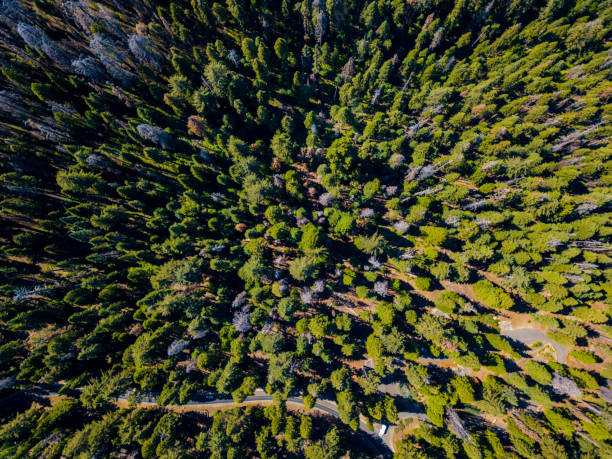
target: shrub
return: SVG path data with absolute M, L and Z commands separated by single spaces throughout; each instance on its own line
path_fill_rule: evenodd
M 431 278 L 427 277 L 419 276 L 421 277 L 417 277 L 414 281 L 416 289 L 427 291 L 431 290 L 432 286 L 432 282 Z
M 572 310 L 572 314 L 576 317 L 585 321 L 589 321 L 595 323 L 605 323 L 608 319 L 608 315 L 603 311 L 587 306 L 580 306 L 582 307 L 577 307 Z
M 457 394 L 459 399 L 463 403 L 472 403 L 475 399 L 474 395 L 475 391 L 470 381 L 467 377 L 455 377 L 450 381 L 452 386 Z
M 361 285 L 356 287 L 356 292 L 357 296 L 361 299 L 363 299 L 367 298 L 369 290 L 366 286 Z
M 572 368 L 569 368 L 569 372 L 572 378 L 582 387 L 592 390 L 596 390 L 600 387 L 596 379 L 588 372 L 584 370 Z
M 527 371 L 530 377 L 531 377 L 537 382 L 544 385 L 549 385 L 551 381 L 552 376 L 545 366 L 534 361 L 530 359 L 525 366 Z
M 351 286 L 354 284 L 356 276 L 354 272 L 347 269 L 345 269 L 343 273 L 342 279 L 343 285 L 347 286 Z
M 465 303 L 461 297 L 456 293 L 451 291 L 445 290 L 435 299 L 434 303 L 436 307 L 442 311 L 450 314 L 455 312 L 458 306 L 463 306 Z
M 514 305 L 514 301 L 502 288 L 494 286 L 491 282 L 485 279 L 481 279 L 473 285 L 474 295 L 487 306 L 496 309 L 511 309 Z
M 572 346 L 576 344 L 576 339 L 568 334 L 561 332 L 550 331 L 547 333 L 547 337 L 560 344 L 567 346 Z
M 547 315 L 541 314 L 537 314 L 531 317 L 538 322 L 547 327 L 553 328 L 557 328 L 560 326 L 558 321 L 555 317 Z
M 309 256 L 305 256 L 296 259 L 290 263 L 289 268 L 290 273 L 293 278 L 299 281 L 303 281 L 313 276 L 315 272 L 316 266 L 316 261 L 314 257 Z
M 433 247 L 426 247 L 423 253 L 426 259 L 431 260 L 436 260 L 438 258 L 439 252 Z
M 433 424 L 439 427 L 443 427 L 444 423 L 444 418 L 445 408 L 448 404 L 448 397 L 445 395 L 435 395 L 429 397 L 427 404 L 426 412 L 429 419 Z
M 595 364 L 598 360 L 596 356 L 592 352 L 584 350 L 574 350 L 570 352 L 570 356 L 584 363 L 589 364 Z
M 442 246 L 447 239 L 447 231 L 444 227 L 428 226 L 422 226 L 421 229 L 421 233 L 426 241 L 430 244 L 434 246 Z

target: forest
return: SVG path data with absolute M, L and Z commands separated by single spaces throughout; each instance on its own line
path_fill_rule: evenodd
M 561 459 L 612 458 L 612 0 L 0 0 L 0 458 L 354 458 Z

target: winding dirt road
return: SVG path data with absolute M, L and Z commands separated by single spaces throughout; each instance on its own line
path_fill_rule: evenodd
M 184 404 L 180 405 L 165 405 L 165 409 L 177 411 L 214 411 L 252 404 L 267 404 L 273 402 L 273 397 L 261 389 L 257 389 L 253 395 L 249 396 L 241 403 L 237 403 L 231 398 L 221 398 L 220 394 L 213 395 L 197 394 Z M 379 457 L 385 458 L 391 457 L 394 450 L 392 439 L 393 437 L 394 425 L 389 425 L 384 437 L 377 435 L 381 428 L 381 423 L 375 423 L 373 433 L 368 427 L 364 419 L 360 417 L 360 430 L 368 434 L 373 447 L 380 452 Z M 55 384 L 38 387 L 34 390 L 26 391 L 32 394 L 48 398 L 60 396 L 64 386 L 60 384 Z M 332 400 L 320 399 L 315 402 L 313 408 L 323 413 L 339 418 L 340 416 L 336 402 Z M 146 408 L 157 407 L 158 393 L 150 393 L 140 398 L 136 406 Z M 400 420 L 409 417 L 416 417 L 420 419 L 426 419 L 425 413 L 414 413 L 402 412 L 398 414 Z M 305 407 L 302 397 L 288 397 L 287 403 Z M 126 405 L 130 395 L 124 394 L 115 398 L 118 405 Z M 70 389 L 74 393 L 81 393 L 80 389 Z

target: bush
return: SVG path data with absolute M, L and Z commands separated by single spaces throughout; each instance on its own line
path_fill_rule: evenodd
M 481 279 L 473 285 L 474 295 L 487 306 L 496 309 L 511 309 L 514 305 L 514 301 L 502 288 L 494 286 L 491 282 L 485 279 Z
M 557 328 L 560 326 L 558 321 L 555 317 L 547 315 L 541 314 L 537 314 L 531 317 L 538 322 L 547 327 L 553 328 Z
M 488 353 L 483 360 L 483 363 L 486 368 L 492 372 L 497 375 L 506 374 L 506 368 L 503 360 L 498 354 L 492 353 Z
M 354 272 L 347 269 L 345 269 L 343 273 L 342 279 L 343 285 L 347 286 L 351 286 L 354 284 L 356 276 Z
M 443 427 L 444 423 L 444 418 L 445 408 L 448 404 L 448 397 L 445 395 L 435 395 L 429 397 L 427 404 L 426 412 L 429 419 L 433 424 L 439 427 Z
M 509 341 L 505 338 L 495 333 L 489 333 L 484 335 L 485 337 L 492 347 L 496 349 L 507 353 L 511 355 L 515 358 L 520 358 L 519 354 L 515 351 Z
M 537 382 L 544 385 L 549 385 L 551 381 L 552 376 L 545 366 L 534 361 L 530 360 L 525 365 L 527 371 L 530 377 L 531 377 Z
M 445 290 L 435 299 L 434 303 L 437 308 L 442 311 L 449 314 L 455 312 L 458 306 L 463 306 L 465 303 L 463 299 L 456 293 L 451 291 Z
M 425 277 L 421 276 L 419 277 L 418 277 L 414 280 L 415 286 L 418 290 L 428 291 L 431 290 L 432 286 L 432 279 L 428 277 Z
M 365 286 L 361 285 L 356 287 L 356 292 L 357 296 L 361 299 L 364 299 L 368 297 L 369 289 Z
M 473 402 L 475 399 L 475 392 L 474 388 L 467 377 L 455 377 L 450 381 L 452 386 L 454 390 L 457 394 L 460 401 L 465 404 Z
M 598 360 L 596 356 L 592 352 L 584 350 L 574 350 L 570 352 L 570 356 L 574 358 L 575 359 L 587 364 L 593 364 L 597 363 Z
M 582 307 L 577 307 L 572 310 L 572 315 L 584 321 L 589 321 L 595 323 L 605 323 L 608 319 L 608 315 L 603 311 L 587 306 L 580 306 Z
M 444 227 L 428 226 L 422 226 L 421 229 L 421 233 L 426 241 L 430 244 L 434 246 L 442 246 L 447 239 L 447 231 Z
M 309 256 L 305 256 L 296 259 L 290 263 L 289 268 L 290 273 L 293 278 L 299 281 L 303 281 L 313 276 L 315 272 L 316 266 L 316 258 Z

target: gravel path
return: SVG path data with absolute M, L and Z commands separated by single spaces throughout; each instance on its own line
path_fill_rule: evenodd
M 569 348 L 556 342 L 548 337 L 542 332 L 538 330 L 530 328 L 520 328 L 518 329 L 501 331 L 501 334 L 510 338 L 528 345 L 539 341 L 551 344 L 555 349 L 557 361 L 560 363 L 564 363 L 567 357 Z

